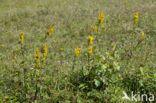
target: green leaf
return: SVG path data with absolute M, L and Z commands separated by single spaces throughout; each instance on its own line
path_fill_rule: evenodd
M 144 67 L 140 67 L 140 70 L 143 75 L 145 73 L 143 72 L 147 69 Z
M 89 70 L 87 68 L 83 67 L 83 75 L 85 76 L 89 74 Z
M 154 73 L 154 78 L 156 78 L 156 73 Z
M 117 62 L 115 62 L 113 63 L 114 69 L 119 71 L 120 69 L 120 67 Z
M 96 79 L 94 79 L 94 83 L 96 87 L 100 86 L 100 81 Z
M 102 82 L 105 83 L 106 81 L 106 77 L 103 76 L 102 78 Z
M 80 84 L 79 87 L 81 89 L 87 88 L 86 84 Z

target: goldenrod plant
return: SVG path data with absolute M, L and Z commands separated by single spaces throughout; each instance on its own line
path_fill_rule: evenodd
M 24 39 L 24 34 L 25 33 L 21 32 L 19 34 L 19 43 L 22 44 Z
M 80 48 L 75 48 L 74 51 L 74 56 L 73 63 L 72 70 L 74 70 L 76 63 L 76 59 L 78 56 L 80 52 Z
M 134 26 L 136 26 L 136 28 L 139 24 L 139 12 L 137 12 L 133 14 L 133 18 Z
M 47 38 L 47 37 L 51 35 L 54 29 L 55 24 L 53 24 L 53 26 L 52 24 L 46 33 L 45 37 Z

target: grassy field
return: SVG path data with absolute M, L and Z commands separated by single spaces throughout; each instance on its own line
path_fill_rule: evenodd
M 0 0 L 0 102 L 3 103 L 132 103 L 137 102 L 130 97 L 132 93 L 137 95 L 136 99 L 138 103 L 155 103 L 156 91 L 156 0 Z M 130 98 L 130 100 L 122 99 L 124 95 L 123 90 Z M 143 93 L 147 95 L 142 98 Z

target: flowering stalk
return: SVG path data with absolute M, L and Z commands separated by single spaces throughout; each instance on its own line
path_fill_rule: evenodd
M 96 25 L 91 25 L 91 33 L 94 34 L 95 34 L 98 28 Z
M 88 42 L 88 69 L 90 66 L 90 55 L 92 52 L 92 46 L 89 45 L 91 45 L 93 41 L 93 37 L 92 36 L 88 36 L 87 38 Z
M 97 20 L 97 23 L 100 24 L 104 21 L 104 14 L 101 10 L 101 12 L 99 12 Z
M 24 39 L 24 34 L 25 33 L 21 32 L 19 34 L 19 43 L 22 44 Z
M 77 58 L 80 52 L 80 48 L 75 48 L 74 51 L 74 58 L 73 63 L 72 70 L 74 70 L 76 61 L 76 56 Z
M 21 68 L 23 68 L 23 77 L 24 75 L 23 81 L 23 85 L 25 89 L 25 99 L 26 97 L 27 92 L 26 79 L 26 69 L 24 65 L 25 65 L 24 56 L 24 51 L 23 44 L 24 38 L 24 34 L 25 33 L 21 32 L 19 34 L 19 41 L 20 47 L 21 45 L 20 52 L 21 52 L 23 61 L 19 64 L 21 64 Z
M 92 36 L 88 36 L 87 38 L 88 42 L 88 45 L 92 44 L 93 38 Z
M 35 84 L 36 82 L 35 87 L 35 91 L 34 102 L 37 98 L 37 95 L 39 90 L 38 89 L 37 85 L 38 83 L 38 77 L 37 72 L 39 72 L 40 65 L 41 57 L 40 59 L 41 53 L 38 48 L 36 48 L 34 54 L 35 67 L 34 74 L 33 72 L 35 79 Z
M 137 13 L 134 13 L 133 18 L 134 22 L 133 20 L 134 24 L 134 25 L 138 26 L 139 13 L 140 12 L 135 12 Z
M 97 18 L 97 25 L 98 29 L 97 30 L 97 34 L 99 34 L 100 27 L 103 31 L 104 27 L 104 23 L 103 25 L 104 19 L 104 13 L 101 11 L 100 11 Z M 99 40 L 97 35 L 96 34 L 95 39 L 97 43 L 98 44 L 99 44 Z
M 90 67 L 90 56 L 92 53 L 92 46 L 89 46 L 88 49 L 88 67 Z
M 41 48 L 41 53 L 44 61 L 46 59 L 48 50 L 48 47 L 45 43 Z
M 54 29 L 54 25 L 55 24 L 51 25 L 47 32 L 46 31 L 45 38 L 46 38 L 51 35 Z

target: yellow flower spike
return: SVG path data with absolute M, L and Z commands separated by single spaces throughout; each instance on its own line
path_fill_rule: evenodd
M 80 48 L 75 48 L 74 51 L 74 55 L 77 57 L 78 56 L 80 52 Z
M 40 64 L 40 59 L 38 59 L 37 61 L 36 59 L 36 63 L 35 65 L 37 68 Z
M 34 60 L 36 60 L 40 59 L 40 54 L 41 54 L 38 48 L 36 48 L 35 51 L 34 56 Z
M 138 19 L 139 17 L 139 12 L 136 12 L 133 16 L 134 19 Z
M 40 54 L 41 54 L 38 48 L 36 48 L 34 54 L 35 65 L 37 68 L 40 64 Z
M 143 31 L 141 34 L 141 38 L 143 39 L 145 35 Z
M 104 20 L 104 13 L 103 12 L 99 12 L 97 20 L 97 24 L 98 22 L 99 24 L 103 22 Z
M 20 33 L 19 34 L 19 43 L 22 43 L 24 39 L 24 33 L 22 32 Z
M 102 24 L 101 27 L 103 29 L 106 27 Z
M 88 36 L 87 39 L 89 44 L 92 44 L 93 38 L 92 36 Z
M 91 30 L 96 31 L 98 28 L 96 25 L 91 25 Z
M 13 54 L 12 61 L 14 62 L 16 60 L 17 56 L 16 52 L 12 50 L 11 51 L 12 56 Z
M 47 36 L 51 35 L 52 31 L 53 33 L 54 28 L 54 24 L 51 26 L 50 27 L 47 32 L 46 35 Z
M 42 53 L 44 60 L 46 58 L 47 54 L 48 46 L 45 44 L 44 44 L 41 49 L 41 53 Z
M 91 54 L 92 52 L 92 48 L 93 50 L 92 46 L 89 46 L 88 49 L 88 53 Z

